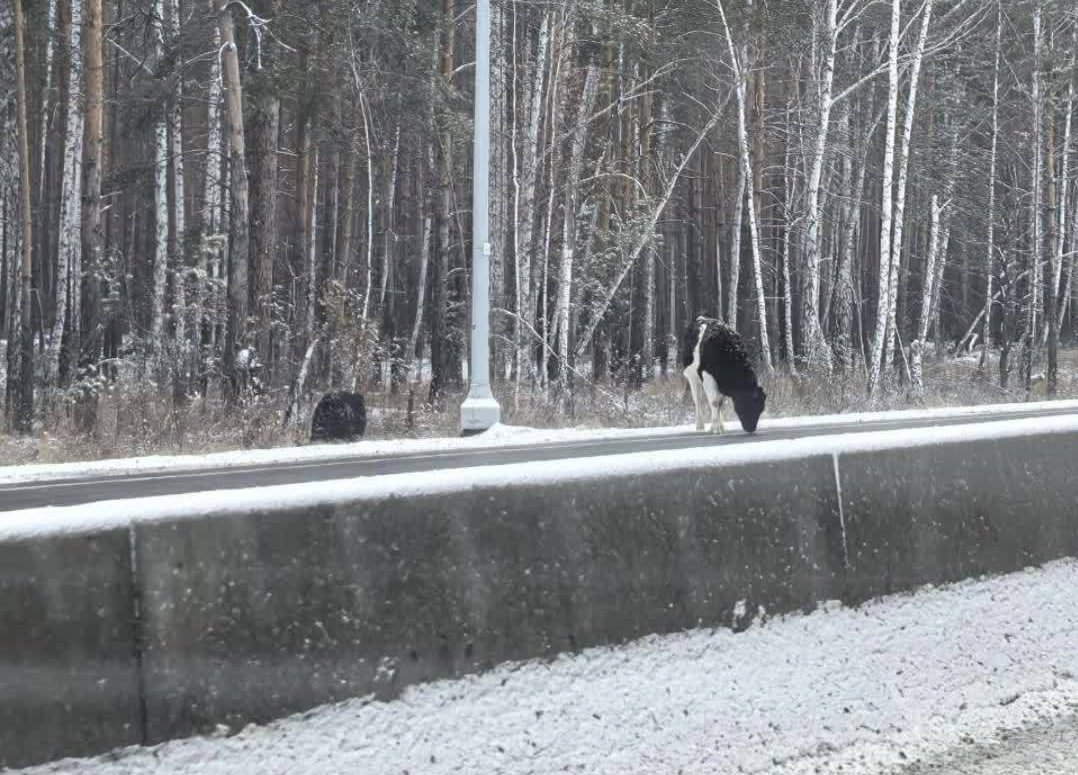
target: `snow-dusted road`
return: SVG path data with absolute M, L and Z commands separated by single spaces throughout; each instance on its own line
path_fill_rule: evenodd
M 1078 775 L 1078 714 L 1019 730 L 1003 732 L 991 743 L 963 742 L 954 749 L 932 759 L 913 764 L 895 775 Z
M 480 676 L 415 687 L 394 703 L 350 701 L 222 738 L 178 741 L 98 759 L 57 763 L 23 772 L 93 775 L 239 775 L 246 772 L 262 775 L 434 775 L 472 773 L 512 775 L 576 772 L 592 775 L 766 773 L 786 775 L 814 773 L 928 773 L 994 772 L 981 769 L 929 768 L 948 764 L 949 753 L 982 751 L 1006 734 L 1027 735 L 1031 752 L 1038 752 L 1036 730 L 1066 730 L 1078 706 L 1078 561 L 1064 561 L 1040 569 L 887 599 L 853 610 L 839 608 L 764 622 L 741 634 L 706 630 L 645 639 L 621 647 L 597 649 L 551 661 L 507 665 Z M 1032 766 L 1020 772 L 1061 772 Z
M 471 467 L 561 460 L 721 446 L 725 448 L 835 434 L 855 434 L 1035 418 L 1078 417 L 1078 401 L 1050 402 L 820 417 L 764 419 L 756 435 L 743 434 L 734 418 L 723 436 L 695 432 L 686 427 L 648 429 L 568 430 L 543 431 L 502 427 L 476 438 L 362 442 L 350 445 L 329 445 L 166 458 L 148 458 L 58 465 L 0 468 L 0 512 L 51 506 L 67 506 L 101 501 L 316 482 Z

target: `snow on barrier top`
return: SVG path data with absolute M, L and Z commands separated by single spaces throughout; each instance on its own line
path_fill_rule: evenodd
M 322 505 L 330 506 L 360 501 L 459 492 L 477 488 L 527 484 L 538 485 L 617 477 L 629 477 L 660 472 L 799 459 L 815 456 L 953 444 L 964 442 L 1078 432 L 1078 414 L 1071 416 L 1001 420 L 995 422 L 775 440 L 743 444 L 577 458 L 567 461 L 540 461 L 417 473 L 406 473 L 273 486 L 108 501 L 74 506 L 34 508 L 0 514 L 0 541 L 19 541 L 56 533 L 88 533 L 145 522 L 262 512 Z
M 318 463 L 347 458 L 373 458 L 395 455 L 432 454 L 564 442 L 580 442 L 683 434 L 694 430 L 691 425 L 650 428 L 562 429 L 538 429 L 518 426 L 498 425 L 481 435 L 464 438 L 369 440 L 346 444 L 331 444 L 225 452 L 199 455 L 151 456 L 71 463 L 0 467 L 0 485 L 67 480 L 82 480 L 121 475 L 192 472 L 284 464 Z M 853 426 L 882 421 L 926 420 L 969 417 L 980 418 L 1044 410 L 1078 411 L 1078 400 L 985 405 L 979 406 L 811 416 L 763 418 L 759 430 L 784 430 L 825 425 Z

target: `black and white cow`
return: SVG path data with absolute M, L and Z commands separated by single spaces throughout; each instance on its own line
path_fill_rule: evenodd
M 362 437 L 365 432 L 367 420 L 364 400 L 362 394 L 347 392 L 332 392 L 324 395 L 317 404 L 312 419 L 311 441 L 352 441 Z
M 686 330 L 682 351 L 683 373 L 688 382 L 694 402 L 697 430 L 704 430 L 704 414 L 709 404 L 711 412 L 711 431 L 720 433 L 724 430 L 721 415 L 722 407 L 726 397 L 732 397 L 735 411 L 744 431 L 754 433 L 765 407 L 766 393 L 759 385 L 743 343 L 737 332 L 718 320 L 700 316 Z

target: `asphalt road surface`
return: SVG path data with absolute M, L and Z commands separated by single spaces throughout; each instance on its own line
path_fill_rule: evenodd
M 895 775 L 1078 775 L 1078 716 L 1069 716 L 1052 723 L 1003 734 L 998 742 L 988 745 L 975 744 L 963 745 L 931 761 L 918 762 L 898 771 Z
M 1074 409 L 1022 410 L 979 416 L 937 417 L 919 420 L 893 419 L 853 424 L 818 424 L 789 429 L 761 429 L 753 435 L 742 432 L 735 418 L 728 422 L 725 435 L 696 432 L 648 437 L 563 442 L 374 457 L 347 457 L 328 460 L 231 467 L 215 470 L 127 474 L 23 484 L 13 483 L 0 485 L 0 512 L 47 506 L 67 506 L 98 501 L 310 482 L 401 473 L 567 459 L 722 445 L 737 445 L 845 433 L 868 433 L 889 430 L 946 426 L 1003 420 L 1075 415 Z

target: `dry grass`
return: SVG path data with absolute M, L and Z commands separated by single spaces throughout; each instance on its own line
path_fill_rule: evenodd
M 33 437 L 21 438 L 0 434 L 0 465 L 59 462 L 164 454 L 198 454 L 236 449 L 290 446 L 306 443 L 311 405 L 302 408 L 298 420 L 286 426 L 283 419 L 286 395 L 259 396 L 239 408 L 229 408 L 215 395 L 176 406 L 169 394 L 148 381 L 115 383 L 100 398 L 98 432 L 92 436 L 77 433 L 70 407 L 53 405 L 49 421 L 38 426 Z M 1000 390 L 996 362 L 989 363 L 986 379 L 978 376 L 975 358 L 925 362 L 925 394 L 916 397 L 907 385 L 894 385 L 870 398 L 866 394 L 863 377 L 794 378 L 780 371 L 763 379 L 769 396 L 767 417 L 813 415 L 919 407 L 963 406 L 1026 401 L 1023 389 Z M 497 390 L 505 423 L 533 427 L 647 427 L 675 425 L 692 422 L 692 407 L 681 375 L 661 377 L 636 392 L 617 385 L 585 386 L 577 392 L 574 413 L 537 391 L 523 390 L 515 394 L 509 385 Z M 447 396 L 437 407 L 426 404 L 427 384 L 415 386 L 411 401 L 407 392 L 393 394 L 367 390 L 368 439 L 414 438 L 456 435 L 460 395 Z M 1078 349 L 1061 353 L 1059 398 L 1078 398 Z M 1044 382 L 1035 386 L 1031 400 L 1044 398 Z

